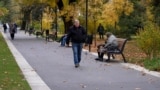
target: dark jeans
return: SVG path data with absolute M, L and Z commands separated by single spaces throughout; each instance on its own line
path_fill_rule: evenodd
M 103 36 L 103 33 L 99 33 L 99 38 L 101 39 L 105 38 Z
M 12 41 L 14 38 L 14 33 L 12 33 L 10 34 Z
M 6 33 L 7 29 L 4 29 L 4 33 Z
M 74 64 L 79 64 L 81 60 L 81 59 L 82 45 L 84 44 L 80 43 L 73 43 L 72 41 L 72 47 L 74 60 Z
M 64 36 L 61 40 L 61 46 L 65 46 L 66 42 L 67 36 Z

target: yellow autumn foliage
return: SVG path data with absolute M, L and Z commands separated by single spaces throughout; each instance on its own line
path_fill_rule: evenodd
M 6 8 L 2 7 L 0 7 L 0 17 L 8 13 L 8 10 Z
M 12 0 L 15 2 L 19 3 L 20 5 L 27 6 L 32 5 L 35 1 L 39 1 L 37 0 Z M 43 1 L 44 0 L 42 0 L 42 1 Z
M 137 34 L 138 37 L 137 40 L 138 45 L 151 60 L 156 57 L 160 54 L 160 39 L 159 35 L 160 37 L 160 32 L 159 27 L 152 22 L 148 21 L 144 28 L 144 30 L 140 30 Z
M 51 12 L 50 11 L 49 7 L 48 7 L 44 8 L 44 10 L 42 20 L 42 29 L 44 30 L 48 29 L 49 31 L 52 27 L 52 23 L 55 18 L 55 15 Z
M 119 21 L 119 17 L 123 14 L 128 15 L 133 11 L 133 3 L 132 3 L 127 0 L 112 0 L 107 3 L 103 5 L 105 6 L 102 8 L 104 8 L 102 16 L 103 19 L 105 19 L 106 23 L 112 26 L 114 26 L 116 21 L 117 23 Z

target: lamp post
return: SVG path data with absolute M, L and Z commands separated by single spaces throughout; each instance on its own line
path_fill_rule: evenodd
M 88 0 L 86 0 L 86 31 L 88 35 Z
M 56 18 L 55 16 L 56 22 L 54 23 L 56 23 L 55 27 L 56 25 L 55 30 L 56 28 L 56 34 L 55 32 L 56 35 L 55 35 L 57 40 L 57 36 L 58 27 L 57 29 L 58 24 L 57 19 L 58 21 L 57 15 L 58 17 L 57 12 L 57 7 L 56 5 L 55 10 Z
M 91 50 L 91 46 L 93 37 L 91 36 L 93 35 L 88 35 L 88 0 L 86 0 L 86 29 L 87 37 L 89 40 L 89 44 L 88 42 L 89 46 L 89 53 Z
M 43 8 L 41 8 L 41 32 L 43 28 Z

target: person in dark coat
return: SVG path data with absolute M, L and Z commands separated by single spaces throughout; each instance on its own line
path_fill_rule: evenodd
M 14 40 L 15 35 L 16 31 L 16 26 L 15 25 L 11 23 L 9 26 L 10 26 L 9 32 L 10 32 L 11 39 Z
M 97 29 L 97 31 L 99 34 L 99 38 L 101 39 L 105 38 L 103 37 L 104 33 L 104 28 L 101 23 L 100 23 Z
M 74 23 L 74 25 L 70 27 L 69 32 L 67 35 L 66 43 L 68 47 L 69 46 L 69 42 L 71 38 L 72 46 L 74 60 L 74 63 L 76 68 L 80 66 L 79 65 L 81 60 L 81 55 L 83 44 L 85 41 L 87 34 L 85 29 L 83 29 L 85 28 L 81 26 L 79 20 L 75 20 Z
M 3 25 L 4 32 L 5 34 L 7 30 L 7 26 L 5 22 Z

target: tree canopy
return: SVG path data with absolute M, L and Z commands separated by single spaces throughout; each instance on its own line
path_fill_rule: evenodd
M 65 30 L 69 29 L 68 28 L 71 24 L 72 23 L 72 19 L 77 18 L 79 18 L 82 23 L 84 27 L 86 22 L 86 17 L 88 17 L 88 32 L 91 33 L 96 33 L 96 29 L 99 23 L 102 23 L 105 28 L 106 31 L 113 31 L 114 33 L 125 34 L 129 36 L 131 35 L 129 34 L 135 34 L 138 30 L 139 28 L 143 28 L 144 22 L 146 21 L 146 17 L 149 18 L 152 14 L 153 20 L 153 21 L 160 25 L 160 14 L 158 13 L 160 9 L 160 2 L 157 0 L 2 0 L 3 2 L 0 6 L 0 15 L 2 15 L 7 12 L 11 14 L 11 13 L 16 12 L 20 12 L 19 13 L 21 17 L 21 27 L 24 27 L 25 30 L 25 25 L 32 23 L 34 21 L 44 22 L 43 23 L 43 28 L 46 29 L 52 28 L 53 23 L 57 23 L 55 22 L 59 19 L 61 19 L 64 23 Z M 1 7 L 3 3 L 8 1 L 12 1 L 11 6 L 8 12 L 4 7 Z M 144 13 L 148 13 L 146 12 L 150 11 L 151 15 L 149 16 L 144 15 Z M 86 12 L 86 1 L 88 1 L 88 12 Z M 11 9 L 14 5 L 14 8 L 16 5 L 17 9 L 15 10 Z M 11 19 L 15 19 L 15 16 L 11 18 Z M 12 14 L 13 15 L 17 15 L 17 13 L 16 14 Z M 17 17 L 16 20 L 18 19 Z

